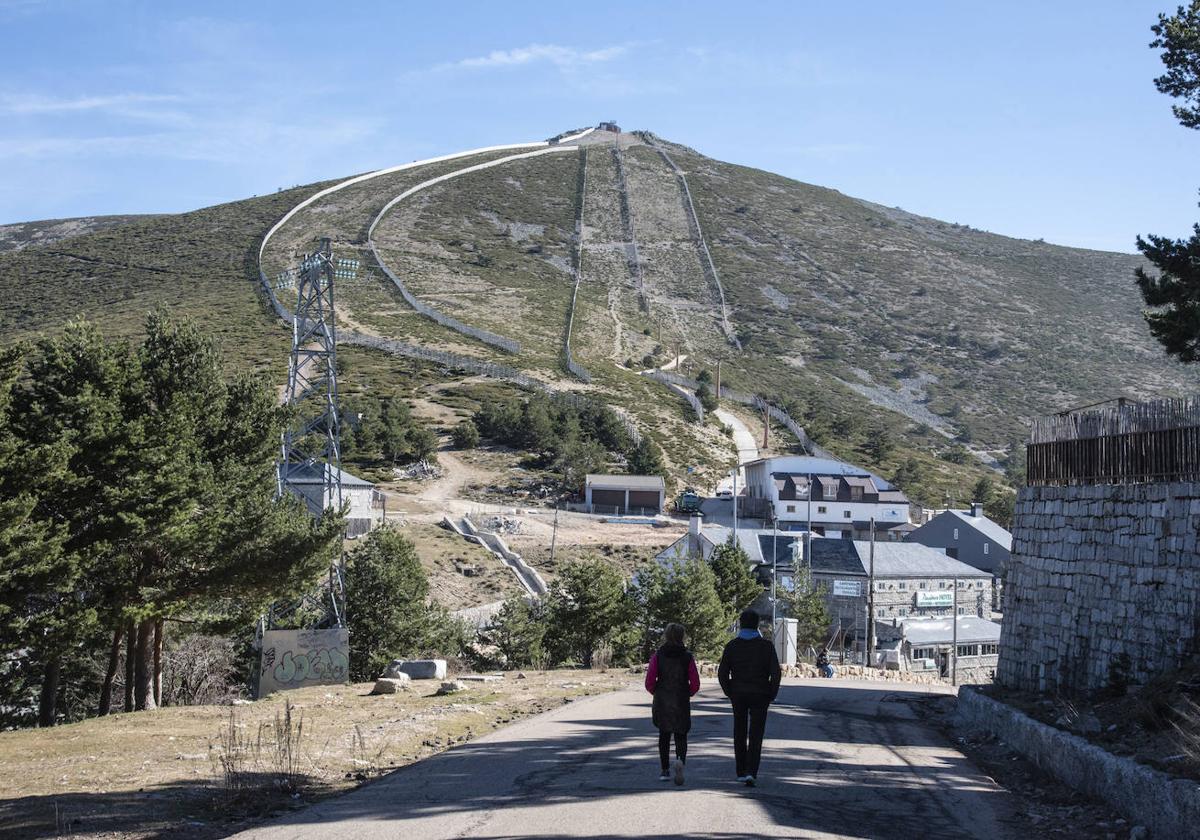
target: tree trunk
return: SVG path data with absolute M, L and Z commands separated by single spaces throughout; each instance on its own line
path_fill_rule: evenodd
M 153 668 L 152 657 L 154 620 L 142 620 L 137 626 L 134 674 L 134 708 L 139 711 L 156 709 L 153 691 Z
M 123 635 L 123 628 L 119 626 L 114 632 L 110 649 L 110 654 L 104 680 L 102 685 L 97 714 L 102 717 L 110 714 L 112 703 L 112 689 L 119 663 L 121 642 Z
M 125 631 L 126 641 L 124 697 L 124 712 L 130 712 L 134 711 L 134 686 L 136 650 L 136 635 L 134 623 L 131 621 L 126 624 Z
M 54 659 L 46 662 L 46 668 L 43 678 L 39 700 L 39 709 L 38 726 L 43 727 L 49 727 L 55 725 L 58 694 L 61 670 L 60 660 Z
M 156 706 L 162 706 L 163 651 L 164 645 L 164 620 L 160 618 L 154 621 L 153 636 L 153 695 Z

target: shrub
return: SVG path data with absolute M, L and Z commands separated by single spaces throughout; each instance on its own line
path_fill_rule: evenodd
M 474 423 L 469 419 L 463 419 L 455 428 L 452 435 L 454 445 L 460 449 L 473 449 L 478 446 L 480 439 L 480 434 L 478 429 Z
M 427 604 L 428 582 L 412 542 L 392 527 L 382 527 L 374 530 L 349 553 L 346 573 L 347 607 L 350 641 L 351 679 L 359 681 L 375 678 L 395 656 L 421 654 L 429 645 L 431 609 Z

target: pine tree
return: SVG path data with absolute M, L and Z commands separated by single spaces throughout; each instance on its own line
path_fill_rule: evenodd
M 347 569 L 347 609 L 350 633 L 351 678 L 358 681 L 376 678 L 393 657 L 420 655 L 429 642 L 428 582 L 413 543 L 393 528 L 383 527 L 372 531 L 349 555 Z
M 589 559 L 565 564 L 551 589 L 547 603 L 550 625 L 554 630 L 549 641 L 555 661 L 577 661 L 585 667 L 592 667 L 595 652 L 603 645 L 615 643 L 632 625 L 631 601 L 626 595 L 624 578 L 618 570 L 602 560 Z
M 508 668 L 532 667 L 541 669 L 547 665 L 548 657 L 545 645 L 545 638 L 548 630 L 547 607 L 543 601 L 517 596 L 507 600 L 482 634 L 481 641 L 494 646 Z
M 628 466 L 630 474 L 639 475 L 651 475 L 666 476 L 666 470 L 661 451 L 648 435 L 643 435 L 640 441 L 628 454 Z
M 691 648 L 698 657 L 713 658 L 719 651 L 731 623 L 729 611 L 722 603 L 716 588 L 716 578 L 708 563 L 697 557 L 674 560 L 666 566 L 655 563 L 649 564 L 639 571 L 635 597 L 644 614 L 644 654 L 648 655 L 660 638 L 667 624 L 676 621 L 686 628 Z
M 786 615 L 797 620 L 797 645 L 802 648 L 810 646 L 817 647 L 824 645 L 827 641 L 832 620 L 826 604 L 826 593 L 823 587 L 814 583 L 808 566 L 802 564 L 795 572 L 790 587 L 779 587 L 777 594 Z
M 743 610 L 751 605 L 756 598 L 762 593 L 763 589 L 750 571 L 748 555 L 743 548 L 731 539 L 714 549 L 708 561 L 715 577 L 715 586 L 719 599 L 725 610 L 730 622 Z

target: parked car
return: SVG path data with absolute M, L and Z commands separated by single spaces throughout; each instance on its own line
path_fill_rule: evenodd
M 716 494 L 716 499 L 729 500 L 733 500 L 733 494 L 732 490 L 727 488 L 719 490 Z

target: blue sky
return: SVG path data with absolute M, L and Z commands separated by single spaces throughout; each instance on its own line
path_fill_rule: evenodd
M 91 214 L 181 211 L 476 146 L 537 139 L 612 117 L 628 128 L 645 128 L 719 159 L 758 167 L 892 206 L 1005 234 L 1085 247 L 1130 251 L 1139 231 L 1184 236 L 1199 217 L 1200 133 L 1179 127 L 1151 80 L 1161 70 L 1148 27 L 1177 1 L 1095 0 L 1088 2 L 630 3 L 268 3 L 96 2 L 92 0 L 0 0 L 0 80 L 0 223 Z

